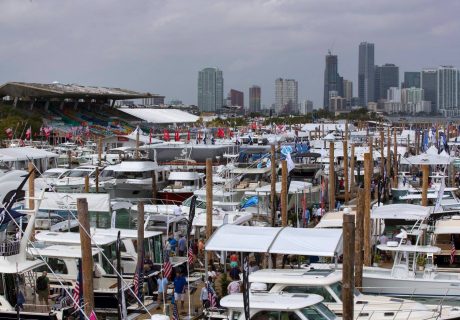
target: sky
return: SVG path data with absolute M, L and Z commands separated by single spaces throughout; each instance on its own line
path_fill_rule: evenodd
M 262 87 L 262 104 L 269 106 L 274 102 L 275 79 L 279 77 L 297 79 L 299 86 L 299 100 L 311 99 L 316 107 L 322 105 L 324 62 L 328 49 L 339 56 L 339 74 L 353 82 L 355 96 L 357 93 L 358 45 L 363 41 L 375 43 L 375 64 L 394 63 L 400 67 L 400 82 L 404 71 L 418 71 L 423 68 L 444 65 L 460 66 L 460 1 L 454 0 L 251 0 L 77 0 L 0 0 L 0 83 L 11 81 L 76 83 L 80 84 L 123 88 L 165 95 L 167 102 L 177 98 L 188 104 L 196 104 L 198 71 L 206 67 L 218 67 L 223 71 L 225 96 L 231 88 L 243 91 L 247 105 L 248 88 L 254 84 Z

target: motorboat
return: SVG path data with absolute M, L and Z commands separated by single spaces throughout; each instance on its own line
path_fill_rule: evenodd
M 160 201 L 164 203 L 171 204 L 182 203 L 186 199 L 193 195 L 193 192 L 203 187 L 204 183 L 204 174 L 192 171 L 173 171 L 169 173 L 168 180 L 168 185 L 160 191 L 158 193 L 158 197 Z
M 60 179 L 55 182 L 52 186 L 58 192 L 69 192 L 67 193 L 83 192 L 85 187 L 85 180 L 88 175 L 89 179 L 89 183 L 92 184 L 96 176 L 96 170 L 97 166 L 91 165 L 86 165 L 84 166 L 80 166 L 69 171 L 63 174 Z

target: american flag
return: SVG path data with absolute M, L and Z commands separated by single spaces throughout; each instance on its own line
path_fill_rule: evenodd
M 175 320 L 180 320 L 178 311 L 177 304 L 175 303 L 171 304 L 173 305 L 173 310 L 172 319 Z
M 163 266 L 163 274 L 165 278 L 169 279 L 172 273 L 172 265 L 170 261 L 169 262 L 169 258 L 168 260 L 164 261 Z
M 143 272 L 142 274 L 143 265 L 142 265 L 136 270 L 133 281 L 134 287 L 134 292 L 137 297 L 142 300 L 142 296 L 143 280 Z
M 450 264 L 453 264 L 455 260 L 456 251 L 455 244 L 455 243 L 452 239 L 451 243 L 450 258 Z
M 216 294 L 209 281 L 207 283 L 207 289 L 206 287 L 208 294 L 208 300 L 210 303 L 210 307 L 214 308 L 217 307 L 217 303 Z
M 78 266 L 78 270 L 79 270 L 76 281 L 75 286 L 73 290 L 72 296 L 73 300 L 73 304 L 74 308 L 78 309 L 80 306 L 81 287 L 80 289 L 81 281 L 81 264 L 79 261 Z
M 192 247 L 190 246 L 188 250 L 188 261 L 189 265 L 193 264 L 194 258 Z

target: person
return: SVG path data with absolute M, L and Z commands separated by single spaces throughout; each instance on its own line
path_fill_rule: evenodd
M 198 245 L 199 255 L 202 257 L 204 253 L 205 243 L 204 245 L 204 240 L 202 239 L 200 239 Z
M 216 268 L 214 264 L 211 265 L 211 270 L 209 271 L 209 275 L 208 280 L 211 279 L 211 282 L 214 282 L 217 277 L 217 273 Z
M 174 237 L 173 234 L 170 234 L 168 240 L 170 247 L 171 252 L 175 253 L 176 251 L 177 241 Z
M 185 277 L 181 271 L 176 271 L 176 276 L 174 280 L 174 297 L 176 304 L 180 301 L 181 301 L 181 310 L 184 310 L 185 292 L 187 282 Z
M 237 265 L 233 266 L 229 272 L 231 278 L 234 279 L 239 279 L 239 276 L 241 272 Z
M 167 293 L 168 284 L 168 280 L 165 276 L 164 278 L 162 272 L 160 272 L 157 279 L 158 293 L 158 295 L 157 299 L 158 305 L 157 310 L 160 310 L 161 308 L 161 304 L 165 302 L 165 300 Z
M 209 308 L 210 306 L 209 296 L 208 285 L 212 290 L 212 278 L 210 277 L 208 277 L 208 281 L 206 282 L 201 290 L 200 295 L 200 300 L 202 303 L 203 308 Z
M 16 228 L 15 239 L 16 241 L 20 241 L 22 238 L 22 232 L 18 229 L 20 228 Z
M 48 307 L 49 302 L 48 302 L 50 290 L 49 279 L 47 276 L 47 272 L 45 271 L 44 270 L 41 276 L 37 278 L 36 283 L 36 288 L 40 302 L 42 302 L 43 301 Z
M 182 211 L 179 205 L 177 203 L 174 207 L 174 214 L 175 216 L 179 216 L 182 215 Z
M 310 221 L 310 212 L 309 208 L 306 208 L 304 215 L 305 219 L 305 226 L 303 227 L 307 227 L 309 225 Z
M 388 240 L 387 236 L 384 234 L 382 234 L 379 238 L 379 240 L 380 244 L 385 245 L 387 244 Z
M 233 252 L 230 257 L 230 267 L 233 268 L 238 266 L 238 257 L 236 253 L 237 252 Z
M 251 260 L 250 263 L 249 273 L 251 273 L 259 270 L 259 266 L 255 263 L 257 262 Z
M 227 290 L 228 294 L 235 294 L 240 293 L 241 289 L 240 291 L 241 284 L 240 280 L 237 278 L 233 278 L 232 277 L 233 281 L 231 281 L 227 287 Z
M 178 255 L 182 257 L 185 256 L 186 251 L 187 249 L 187 245 L 185 237 L 181 234 L 180 233 L 178 244 Z

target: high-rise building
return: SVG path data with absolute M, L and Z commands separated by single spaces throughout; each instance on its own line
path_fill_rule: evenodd
M 258 86 L 254 85 L 249 88 L 249 112 L 260 112 L 261 110 L 261 88 Z
M 343 82 L 343 96 L 346 100 L 347 101 L 347 105 L 350 107 L 353 96 L 353 82 L 349 80 L 344 79 Z
M 377 101 L 381 99 L 387 99 L 387 90 L 392 87 L 399 87 L 399 67 L 393 64 L 385 64 L 381 66 L 375 66 L 375 100 Z
M 420 84 L 421 88 L 424 90 L 424 94 L 425 100 L 431 102 L 431 112 L 438 112 L 437 101 L 437 69 L 423 69 L 421 73 Z
M 414 87 L 416 88 L 420 88 L 421 78 L 421 73 L 419 72 L 414 72 L 410 71 L 408 72 L 404 72 L 404 81 L 402 84 L 402 88 L 410 88 Z
M 275 112 L 279 114 L 293 114 L 298 113 L 298 82 L 293 79 L 288 79 L 278 78 L 275 82 Z
M 224 98 L 223 91 L 224 83 L 222 71 L 217 68 L 206 68 L 200 71 L 199 70 L 198 81 L 198 106 L 201 112 L 219 112 L 223 105 Z
M 240 107 L 244 108 L 244 94 L 242 91 L 234 90 L 236 89 L 231 89 L 228 94 L 228 99 L 230 102 L 230 106 L 235 107 Z
M 338 69 L 338 60 L 337 55 L 332 55 L 329 51 L 329 54 L 325 58 L 324 84 L 324 90 L 323 105 L 325 109 L 328 109 L 329 103 L 330 91 L 336 91 L 340 97 L 343 95 L 343 78 L 339 76 Z
M 459 70 L 451 66 L 440 66 L 437 71 L 437 106 L 438 110 L 445 116 L 457 116 L 460 114 L 459 91 Z
M 360 106 L 367 106 L 368 102 L 375 101 L 375 77 L 374 54 L 374 43 L 361 42 L 359 46 L 359 59 L 358 82 L 358 94 L 360 101 Z
M 313 101 L 306 99 L 305 101 L 304 99 L 300 105 L 299 109 L 299 113 L 302 115 L 306 115 L 307 113 L 311 113 L 313 110 Z

